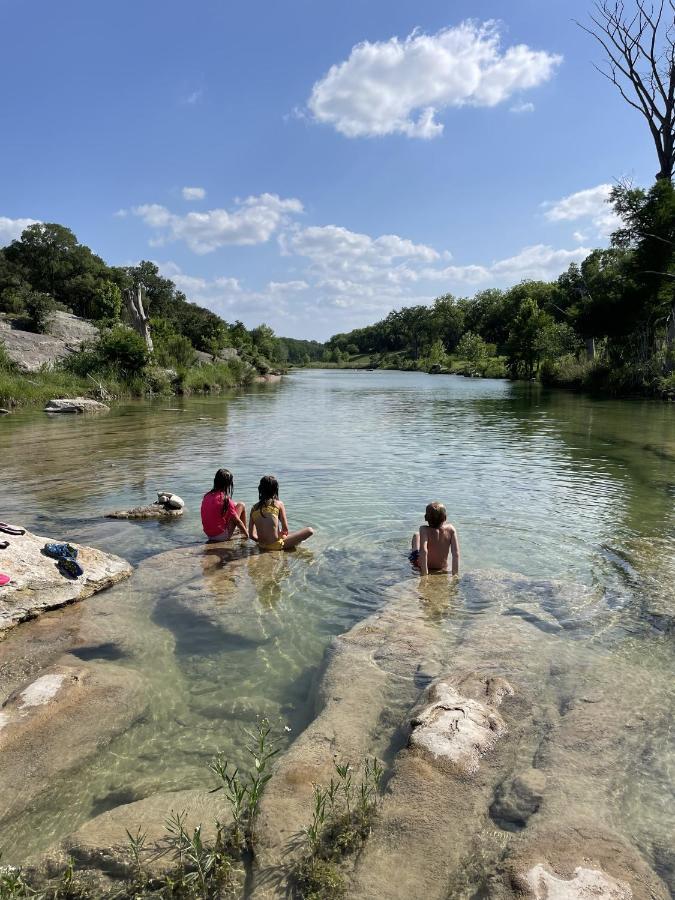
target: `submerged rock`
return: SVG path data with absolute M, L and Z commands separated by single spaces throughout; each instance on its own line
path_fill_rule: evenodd
M 532 900 L 592 900 L 597 897 L 606 900 L 631 900 L 633 893 L 628 885 L 612 878 L 600 870 L 581 867 L 576 868 L 571 878 L 563 878 L 550 872 L 539 863 L 522 876 L 522 880 L 529 889 Z
M 78 551 L 77 559 L 85 573 L 76 579 L 62 575 L 55 560 L 45 555 L 42 550 L 51 539 L 27 532 L 23 535 L 6 535 L 10 545 L 2 551 L 2 568 L 12 579 L 10 583 L 0 589 L 0 640 L 3 632 L 21 622 L 35 617 L 46 610 L 56 608 L 88 597 L 130 576 L 132 571 L 131 565 L 121 558 L 90 547 L 74 544 Z
M 498 787 L 493 804 L 490 809 L 490 813 L 494 821 L 502 827 L 512 830 L 525 827 L 531 816 L 537 812 L 543 798 L 547 779 L 545 773 L 541 769 L 530 768 L 508 778 Z
M 30 805 L 51 783 L 55 777 L 79 766 L 115 736 L 125 731 L 145 710 L 147 703 L 143 681 L 133 670 L 107 664 L 82 666 L 57 665 L 42 671 L 39 677 L 23 685 L 4 701 L 0 710 L 0 753 L 2 760 L 0 771 L 0 822 L 11 819 Z
M 177 865 L 167 826 L 168 819 L 177 813 L 183 816 L 184 826 L 190 835 L 200 825 L 202 838 L 206 845 L 215 843 L 218 823 L 225 827 L 232 823 L 231 812 L 222 792 L 213 793 L 203 790 L 183 790 L 174 792 L 164 792 L 130 803 L 118 806 L 91 819 L 49 851 L 42 858 L 37 867 L 50 876 L 60 873 L 71 857 L 79 869 L 99 872 L 114 878 L 126 878 L 134 873 L 133 859 L 129 851 L 129 841 L 127 830 L 134 836 L 138 830 L 146 835 L 142 861 L 145 870 L 154 876 L 167 871 Z
M 87 412 L 97 412 L 110 410 L 107 405 L 91 398 L 79 397 L 74 398 L 50 399 L 44 409 L 46 413 L 69 414 L 79 414 Z
M 514 748 L 504 747 L 500 759 L 494 759 L 493 751 L 508 732 L 506 721 L 497 710 L 503 698 L 515 695 L 513 689 L 503 678 L 484 671 L 477 670 L 442 677 L 429 686 L 420 705 L 411 714 L 409 744 L 397 756 L 372 832 L 358 858 L 349 895 L 356 898 L 398 898 L 423 897 L 428 900 L 456 895 L 448 892 L 448 884 L 454 872 L 462 868 L 464 858 L 470 854 L 474 835 L 479 828 L 492 788 L 495 767 L 498 771 Z M 490 765 L 483 765 L 481 761 L 488 753 Z M 407 860 L 403 871 L 399 866 L 399 859 Z

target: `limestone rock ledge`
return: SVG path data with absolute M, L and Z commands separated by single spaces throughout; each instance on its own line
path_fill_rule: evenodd
M 54 539 L 27 532 L 21 536 L 1 535 L 9 541 L 9 546 L 0 551 L 0 570 L 11 577 L 11 582 L 0 588 L 0 641 L 7 630 L 24 621 L 34 618 L 45 611 L 63 606 L 86 598 L 130 576 L 132 572 L 132 566 L 124 559 L 97 549 L 75 544 L 78 550 L 78 560 L 85 572 L 78 578 L 65 577 L 57 567 L 57 561 L 47 556 L 42 552 L 44 545 Z
M 147 836 L 142 858 L 144 867 L 151 875 L 158 875 L 172 868 L 175 863 L 165 824 L 172 814 L 185 814 L 184 825 L 189 834 L 199 825 L 205 843 L 214 844 L 217 835 L 216 822 L 225 827 L 231 824 L 231 812 L 222 792 L 213 793 L 203 790 L 192 789 L 172 792 L 162 792 L 134 802 L 118 806 L 91 819 L 45 854 L 36 867 L 48 876 L 54 876 L 63 870 L 69 858 L 74 860 L 79 870 L 99 873 L 115 878 L 126 878 L 132 874 L 133 861 L 129 853 L 128 831 L 134 835 L 138 829 Z
M 43 792 L 52 786 L 55 779 L 67 772 L 76 770 L 116 736 L 124 732 L 143 715 L 147 707 L 147 689 L 144 681 L 133 669 L 107 664 L 90 664 L 85 666 L 56 665 L 43 670 L 38 678 L 22 685 L 1 703 L 0 710 L 0 824 L 10 820 L 25 809 Z

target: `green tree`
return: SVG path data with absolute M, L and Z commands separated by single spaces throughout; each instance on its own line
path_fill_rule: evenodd
M 546 349 L 547 331 L 553 324 L 552 316 L 540 309 L 535 299 L 527 296 L 522 302 L 519 310 L 513 322 L 507 344 L 508 365 L 512 375 L 529 379 L 534 376 L 543 357 Z
M 451 353 L 455 350 L 464 330 L 464 318 L 463 309 L 452 295 L 447 294 L 435 299 L 431 314 L 431 320 L 434 332 L 445 348 Z
M 484 340 L 477 334 L 468 330 L 462 337 L 457 346 L 457 356 L 468 363 L 473 373 L 481 372 L 489 356 L 488 347 Z

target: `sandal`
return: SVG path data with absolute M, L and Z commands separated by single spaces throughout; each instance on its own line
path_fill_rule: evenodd
M 5 549 L 9 546 L 9 541 L 5 540 L 4 541 L 0 541 L 0 550 Z
M 4 586 L 10 583 L 11 580 L 10 576 L 0 572 L 0 586 Z
M 48 543 L 43 547 L 43 552 L 50 557 L 56 559 L 76 559 L 78 554 L 77 548 L 67 543 Z
M 59 560 L 57 566 L 62 575 L 72 578 L 76 578 L 84 574 L 84 571 L 80 565 L 73 559 L 69 557 L 65 557 L 60 559 Z
M 8 534 L 17 536 L 26 534 L 26 530 L 18 527 L 9 525 L 5 523 L 0 522 L 0 531 Z

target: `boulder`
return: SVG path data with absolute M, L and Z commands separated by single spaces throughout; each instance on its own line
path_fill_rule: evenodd
M 179 517 L 183 515 L 185 506 L 184 500 L 177 495 L 167 491 L 157 492 L 157 500 L 150 504 L 122 510 L 113 511 L 105 514 L 105 518 L 122 519 L 170 519 Z
M 177 495 L 167 491 L 158 492 L 156 503 L 162 505 L 168 509 L 183 509 L 185 505 L 184 500 Z
M 75 544 L 78 550 L 78 560 L 85 572 L 78 579 L 63 576 L 57 567 L 57 562 L 42 552 L 45 544 L 54 540 L 27 532 L 19 536 L 5 536 L 10 544 L 2 553 L 2 568 L 13 580 L 0 589 L 0 639 L 3 632 L 21 622 L 35 617 L 45 610 L 52 609 L 86 598 L 128 577 L 132 571 L 131 565 L 121 558 L 90 547 Z
M 313 784 L 328 784 L 335 772 L 334 761 L 350 761 L 356 770 L 354 780 L 358 784 L 358 771 L 368 756 L 384 756 L 395 739 L 405 711 L 418 696 L 417 679 L 439 670 L 443 637 L 431 622 L 417 617 L 417 598 L 405 587 L 400 598 L 394 590 L 394 599 L 382 609 L 333 641 L 327 652 L 316 696 L 316 717 L 281 758 L 263 796 L 257 828 L 258 842 L 254 897 L 286 897 L 288 869 L 304 850 L 301 832 L 311 819 Z
M 98 412 L 110 410 L 107 405 L 91 398 L 79 397 L 74 398 L 50 399 L 44 409 L 46 413 L 67 414 L 80 414 L 88 412 Z
M 69 858 L 73 859 L 80 870 L 101 872 L 114 878 L 124 878 L 133 874 L 133 861 L 129 851 L 128 830 L 133 836 L 140 830 L 146 836 L 142 859 L 145 870 L 152 875 L 159 875 L 176 865 L 166 824 L 172 813 L 184 815 L 184 826 L 191 835 L 196 827 L 201 826 L 201 834 L 205 844 L 213 844 L 217 836 L 217 823 L 227 827 L 232 821 L 231 810 L 222 792 L 213 793 L 203 790 L 183 790 L 174 792 L 162 792 L 134 802 L 118 806 L 91 819 L 61 841 L 43 856 L 38 867 L 51 877 L 63 870 Z
M 514 748 L 505 747 L 500 757 L 492 758 L 499 740 L 508 734 L 506 721 L 497 710 L 504 697 L 512 698 L 514 691 L 505 680 L 486 671 L 476 670 L 462 674 L 446 675 L 432 683 L 410 717 L 408 745 L 397 755 L 373 830 L 357 860 L 349 894 L 353 898 L 382 898 L 404 900 L 413 896 L 433 900 L 463 895 L 447 890 L 454 875 L 463 870 L 463 861 L 472 855 L 474 835 L 482 830 L 486 805 L 491 794 L 495 770 L 500 771 Z M 482 760 L 488 753 L 490 765 L 484 765 Z M 400 859 L 407 861 L 403 870 L 398 863 Z M 394 870 L 397 878 L 389 877 Z
M 412 716 L 409 747 L 436 762 L 441 761 L 458 774 L 470 776 L 476 773 L 479 766 L 480 757 L 493 748 L 499 737 L 506 733 L 506 724 L 499 714 L 486 703 L 463 696 L 449 678 L 445 677 L 431 684 L 422 705 Z M 512 688 L 501 678 L 499 688 L 491 686 L 494 679 L 489 679 L 486 685 L 486 695 L 498 698 L 499 703 L 503 696 L 513 694 Z
M 3 763 L 0 769 L 0 822 L 7 822 L 24 810 L 62 774 L 80 767 L 83 762 L 124 731 L 145 712 L 147 701 L 144 682 L 133 670 L 108 664 L 92 664 L 85 666 L 56 665 L 42 671 L 37 678 L 23 685 L 6 698 L 0 708 L 0 753 Z
M 0 339 L 10 359 L 24 372 L 37 372 L 44 366 L 51 366 L 79 349 L 83 342 L 94 340 L 98 335 L 98 330 L 92 323 L 68 313 L 57 311 L 52 314 L 48 328 L 49 334 L 39 334 L 9 327 L 8 323 L 3 323 L 6 327 L 2 327 Z

